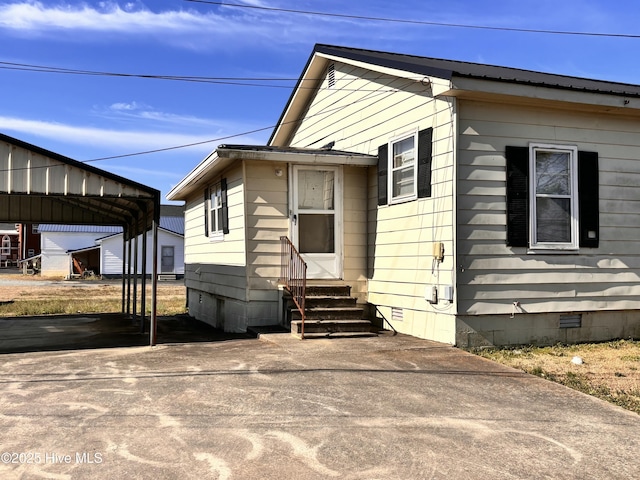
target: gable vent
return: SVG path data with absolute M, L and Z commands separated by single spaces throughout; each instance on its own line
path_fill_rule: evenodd
M 334 88 L 335 86 L 335 63 L 334 65 L 333 63 L 329 65 L 327 75 L 327 80 L 328 88 Z
M 582 328 L 582 314 L 570 314 L 568 315 L 560 315 L 560 321 L 559 328 Z

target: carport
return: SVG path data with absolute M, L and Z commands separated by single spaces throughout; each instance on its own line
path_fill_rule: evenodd
M 142 272 L 132 271 L 140 253 L 143 259 L 147 258 L 147 235 L 140 235 L 152 229 L 152 245 L 153 249 L 150 328 L 150 344 L 155 346 L 157 329 L 157 270 L 158 230 L 160 210 L 160 191 L 8 136 L 0 133 L 0 222 L 73 224 L 82 225 L 104 225 L 121 226 L 123 232 L 122 312 L 137 317 L 137 288 L 140 275 L 142 280 L 140 315 L 142 330 L 145 324 L 147 264 L 142 261 Z

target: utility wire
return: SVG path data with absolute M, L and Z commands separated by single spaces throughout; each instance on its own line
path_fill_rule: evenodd
M 110 77 L 133 78 L 165 80 L 176 81 L 194 82 L 210 84 L 239 86 L 277 88 L 291 90 L 298 78 L 275 77 L 271 78 L 265 77 L 217 77 L 141 74 L 101 71 L 69 69 L 63 67 L 17 63 L 0 61 L 0 69 L 25 71 L 45 73 L 52 73 L 74 75 L 103 76 Z M 299 85 L 297 89 L 316 90 L 320 87 L 311 87 Z M 288 85 L 269 84 L 269 82 L 292 82 Z M 423 77 L 416 76 L 417 81 Z M 344 91 L 352 91 L 345 88 Z M 317 81 L 320 79 L 309 79 Z M 255 83 L 257 82 L 266 82 L 268 83 Z
M 464 24 L 392 18 L 342 14 L 326 12 L 310 11 L 270 7 L 203 0 L 184 0 L 188 2 L 215 5 L 226 7 L 250 9 L 277 12 L 328 17 L 380 22 L 397 23 L 418 25 L 462 28 L 514 32 L 563 35 L 603 37 L 626 38 L 640 38 L 640 34 L 629 34 L 586 32 L 553 30 L 517 28 L 513 27 L 499 27 L 483 25 Z

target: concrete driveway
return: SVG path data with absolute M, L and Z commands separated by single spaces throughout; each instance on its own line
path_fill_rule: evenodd
M 0 478 L 111 479 L 492 479 L 636 479 L 640 471 L 640 416 L 541 379 L 506 368 L 448 346 L 400 335 L 363 339 L 315 340 L 299 341 L 286 334 L 269 334 L 257 339 L 234 339 L 216 342 L 4 354 L 0 356 Z

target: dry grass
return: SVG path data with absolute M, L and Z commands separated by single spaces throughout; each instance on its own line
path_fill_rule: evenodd
M 51 278 L 16 275 L 0 275 L 0 317 L 33 315 L 90 313 L 116 313 L 122 310 L 122 284 L 118 281 L 101 281 L 92 279 L 72 282 Z M 183 285 L 172 282 L 158 284 L 157 307 L 158 315 L 176 315 L 186 312 L 186 290 Z M 146 311 L 150 314 L 151 302 L 151 289 L 148 285 L 146 297 Z M 138 300 L 137 307 L 139 311 L 141 304 L 141 286 L 138 284 L 137 292 Z
M 529 347 L 498 349 L 481 349 L 473 352 L 498 362 L 559 383 L 610 402 L 640 414 L 640 341 L 619 340 L 615 341 L 595 344 L 559 345 L 548 347 Z M 583 363 L 579 364 L 573 362 L 574 357 L 579 357 Z

